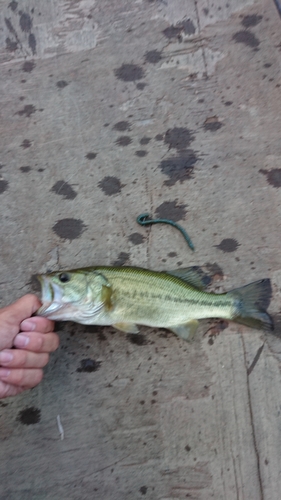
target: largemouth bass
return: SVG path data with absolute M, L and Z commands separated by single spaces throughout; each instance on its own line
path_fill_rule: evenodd
M 38 276 L 42 289 L 42 305 L 36 314 L 53 320 L 72 321 L 87 325 L 111 325 L 120 330 L 130 333 L 138 333 L 137 325 L 144 325 L 152 327 L 167 328 L 186 340 L 190 340 L 194 335 L 198 326 L 198 320 L 206 318 L 221 318 L 235 321 L 257 329 L 273 330 L 273 321 L 266 311 L 271 297 L 271 285 L 269 279 L 261 280 L 226 293 L 217 294 L 204 291 L 205 284 L 201 269 L 194 267 L 165 272 L 160 272 L 134 267 L 107 267 L 92 267 L 52 273 Z

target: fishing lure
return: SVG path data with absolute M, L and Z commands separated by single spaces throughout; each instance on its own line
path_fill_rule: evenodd
M 150 218 L 150 214 L 148 213 L 143 213 L 138 216 L 136 220 L 138 224 L 142 225 L 142 226 L 155 224 L 160 223 L 162 223 L 170 225 L 178 229 L 181 233 L 185 239 L 190 249 L 194 252 L 195 248 L 193 244 L 191 239 L 187 233 L 184 228 L 177 223 L 171 220 L 167 219 L 157 218 L 159 219 L 154 219 Z

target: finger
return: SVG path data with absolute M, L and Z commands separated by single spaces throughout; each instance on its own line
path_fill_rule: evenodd
M 49 354 L 45 353 L 36 353 L 20 349 L 15 349 L 11 350 L 5 349 L 0 354 L 0 366 L 12 368 L 42 368 L 48 363 L 49 359 Z
M 4 308 L 1 312 L 5 318 L 7 322 L 9 322 L 13 325 L 18 324 L 27 318 L 31 317 L 34 312 L 39 308 L 41 304 L 37 296 L 31 294 L 27 294 L 16 301 L 12 304 Z
M 36 369 L 18 369 L 16 368 L 14 369 L 0 367 L 0 381 L 5 382 L 5 383 L 22 387 L 30 388 L 34 387 L 40 383 L 43 377 L 43 370 L 35 368 Z
M 22 349 L 26 349 L 30 351 L 37 352 L 42 352 L 49 353 L 54 351 L 58 348 L 59 344 L 59 338 L 57 334 L 53 332 L 48 333 L 32 332 L 25 332 L 24 334 L 20 333 L 15 336 L 13 344 L 15 348 Z
M 27 332 L 34 331 L 44 333 L 52 332 L 54 329 L 54 322 L 46 318 L 40 317 L 32 317 L 23 320 L 20 325 L 21 331 Z
M 0 399 L 7 397 L 14 396 L 24 391 L 26 389 L 23 387 L 17 386 L 5 383 L 0 381 Z

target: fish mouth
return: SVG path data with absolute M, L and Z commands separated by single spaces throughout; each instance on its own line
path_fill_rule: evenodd
M 42 305 L 36 312 L 37 316 L 49 317 L 53 314 L 60 310 L 64 305 L 62 301 L 63 292 L 59 286 L 54 283 L 46 276 L 38 275 L 37 278 L 41 285 L 41 299 Z

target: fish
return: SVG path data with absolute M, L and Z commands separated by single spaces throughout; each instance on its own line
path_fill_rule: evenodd
M 97 266 L 38 275 L 42 293 L 42 305 L 36 314 L 56 321 L 71 321 L 86 325 L 113 325 L 116 329 L 129 333 L 139 333 L 138 325 L 169 329 L 183 339 L 189 341 L 194 337 L 200 319 L 217 318 L 231 320 L 253 328 L 270 331 L 274 328 L 272 319 L 266 310 L 270 302 L 272 292 L 270 279 L 263 279 L 224 293 L 207 292 L 206 287 L 210 281 L 200 268 L 195 266 L 167 271 L 154 271 L 138 267 Z

